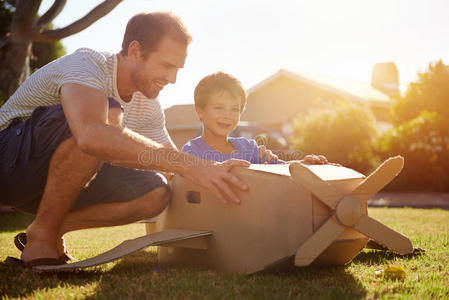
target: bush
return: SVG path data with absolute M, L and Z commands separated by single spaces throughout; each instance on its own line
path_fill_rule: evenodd
M 378 153 L 382 158 L 398 154 L 404 156 L 405 160 L 404 169 L 397 179 L 390 185 L 388 189 L 415 191 L 449 191 L 449 138 L 447 134 L 449 130 L 449 75 L 448 68 L 440 60 L 434 63 L 430 63 L 426 71 L 418 74 L 418 79 L 414 82 L 410 83 L 405 94 L 401 97 L 394 99 L 392 107 L 392 116 L 395 127 L 380 138 Z
M 391 190 L 426 191 L 449 192 L 449 137 L 447 134 L 449 131 L 449 122 L 439 114 L 435 112 L 422 111 L 417 117 L 394 128 L 382 136 L 379 140 L 379 155 L 384 159 L 390 156 L 401 154 L 405 159 L 405 166 L 398 178 L 393 181 L 389 188 Z
M 403 97 L 397 97 L 393 103 L 392 108 L 393 121 L 396 126 L 415 118 L 421 113 L 419 112 L 426 110 L 432 112 L 437 112 L 445 118 L 449 118 L 449 74 L 448 67 L 440 60 L 434 63 L 430 63 L 426 72 L 419 73 L 416 81 L 409 84 Z
M 326 156 L 329 161 L 342 164 L 343 165 L 365 173 L 371 170 L 377 162 L 373 153 L 373 143 L 376 137 L 376 132 L 374 126 L 374 118 L 369 111 L 346 101 L 339 101 L 330 108 L 323 110 L 317 110 L 298 116 L 294 123 L 294 131 L 292 139 L 293 148 L 307 154 L 321 154 Z

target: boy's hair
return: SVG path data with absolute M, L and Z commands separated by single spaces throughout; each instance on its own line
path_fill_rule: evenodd
M 143 13 L 133 16 L 128 22 L 122 44 L 121 55 L 127 56 L 129 44 L 134 40 L 140 43 L 141 47 L 142 58 L 146 59 L 150 53 L 156 50 L 163 37 L 168 36 L 177 41 L 186 45 L 190 43 L 192 38 L 179 18 L 170 13 L 160 12 L 154 13 Z
M 196 106 L 204 109 L 208 102 L 212 94 L 218 92 L 226 92 L 239 99 L 241 104 L 240 108 L 240 112 L 243 112 L 247 101 L 246 97 L 246 93 L 240 81 L 234 77 L 230 75 L 223 72 L 218 72 L 207 76 L 202 79 L 197 85 L 194 92 L 194 101 Z

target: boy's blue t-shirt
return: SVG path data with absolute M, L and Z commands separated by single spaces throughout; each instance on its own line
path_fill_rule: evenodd
M 258 146 L 255 140 L 251 140 L 241 137 L 233 138 L 235 137 L 228 137 L 228 141 L 232 143 L 235 149 L 234 153 L 222 153 L 212 148 L 205 142 L 201 136 L 188 141 L 183 147 L 182 151 L 199 157 L 205 159 L 221 162 L 232 158 L 245 160 L 251 163 L 256 164 L 264 163 L 266 161 L 265 157 L 259 160 L 259 154 Z

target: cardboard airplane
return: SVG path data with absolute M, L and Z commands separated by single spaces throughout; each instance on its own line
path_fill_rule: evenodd
M 212 268 L 221 271 L 251 273 L 292 263 L 299 267 L 311 265 L 342 265 L 352 260 L 365 246 L 370 239 L 400 254 L 413 253 L 413 245 L 408 238 L 368 216 L 367 211 L 367 201 L 394 178 L 403 168 L 403 157 L 397 156 L 387 160 L 368 177 L 345 167 L 333 165 L 307 165 L 297 162 L 279 165 L 252 165 L 248 168 L 235 168 L 231 171 L 249 185 L 248 191 L 235 191 L 241 200 L 241 204 L 222 204 L 208 191 L 178 175 L 172 179 L 172 198 L 170 204 L 154 223 L 147 224 L 147 235 L 133 240 L 129 240 L 96 257 L 66 265 L 34 267 L 38 271 L 64 271 L 94 266 L 115 260 L 150 246 L 159 246 L 158 253 L 159 262 Z

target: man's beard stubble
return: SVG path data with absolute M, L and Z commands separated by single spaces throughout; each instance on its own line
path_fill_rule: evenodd
M 132 74 L 131 72 L 131 77 L 133 84 L 137 89 L 137 91 L 141 92 L 144 96 L 150 99 L 154 99 L 158 96 L 160 91 L 158 90 L 151 89 L 151 84 L 147 87 L 146 81 L 145 81 L 141 72 L 140 72 L 138 68 L 137 70 L 133 70 Z

